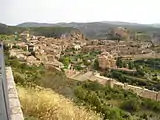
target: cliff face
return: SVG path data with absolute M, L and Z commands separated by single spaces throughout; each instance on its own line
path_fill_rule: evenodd
M 125 28 L 121 27 L 117 27 L 119 28 L 114 29 L 113 33 L 114 31 L 114 34 L 117 34 L 122 37 L 126 37 L 129 36 L 129 31 Z
M 156 46 L 160 45 L 160 35 L 158 34 L 153 34 L 152 39 L 151 38 L 152 43 Z
M 108 37 L 111 39 L 113 39 L 118 40 L 116 39 L 123 40 L 127 40 L 132 38 L 132 34 L 128 29 L 121 27 L 116 27 L 118 28 L 111 29 L 108 34 Z

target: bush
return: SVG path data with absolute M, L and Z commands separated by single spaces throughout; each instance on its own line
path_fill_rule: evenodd
M 93 66 L 94 69 L 97 70 L 99 69 L 99 64 L 98 59 L 95 59 Z
M 154 101 L 147 99 L 143 101 L 142 104 L 145 109 L 153 110 L 154 111 L 160 113 L 160 102 L 158 101 Z
M 32 88 L 28 87 L 29 88 L 23 88 L 18 86 L 17 88 L 23 112 L 25 116 L 29 119 L 29 118 L 33 118 L 33 120 L 74 120 L 101 120 L 100 116 L 95 114 L 94 112 L 87 110 L 83 107 L 79 107 L 74 105 L 70 100 L 63 97 L 58 94 L 57 94 L 51 90 L 42 88 L 37 86 L 36 88 Z
M 123 102 L 121 106 L 121 108 L 127 111 L 131 112 L 135 112 L 139 110 L 140 110 L 140 101 L 139 101 L 136 99 L 132 98 L 128 100 Z
M 123 67 L 123 62 L 119 56 L 116 62 L 116 65 L 121 68 Z
M 20 84 L 24 84 L 25 80 L 24 76 L 18 73 L 14 73 L 14 77 L 15 83 Z
M 130 61 L 128 64 L 129 69 L 133 69 L 134 67 L 134 63 Z

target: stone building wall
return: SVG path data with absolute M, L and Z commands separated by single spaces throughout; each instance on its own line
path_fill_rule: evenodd
M 103 69 L 114 67 L 116 66 L 116 61 L 112 55 L 107 52 L 104 52 L 98 56 L 98 60 L 99 66 L 102 70 Z
M 6 67 L 6 76 L 8 88 L 9 104 L 9 109 L 10 117 L 9 115 L 10 120 L 24 120 L 23 114 L 21 108 L 20 102 L 18 96 L 17 89 L 16 91 L 16 86 L 14 80 L 12 71 L 11 67 Z
M 152 99 L 153 100 L 160 101 L 160 92 L 158 92 L 150 90 L 140 87 L 126 84 L 127 83 L 122 83 L 117 81 L 113 79 L 106 78 L 102 76 L 95 76 L 97 77 L 97 81 L 100 83 L 107 84 L 113 88 L 113 87 L 117 87 L 122 88 L 126 90 L 131 90 L 139 96 L 146 98 Z

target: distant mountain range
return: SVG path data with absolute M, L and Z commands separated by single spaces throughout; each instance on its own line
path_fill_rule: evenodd
M 160 25 L 156 24 L 149 24 L 151 25 L 146 24 L 130 23 L 126 22 L 122 22 L 112 21 L 114 22 L 108 21 L 104 21 L 100 22 L 96 22 L 82 23 L 70 22 L 72 23 L 57 23 L 53 24 L 49 23 L 43 23 L 31 22 L 27 22 L 17 25 L 19 27 L 51 27 L 59 26 L 62 27 L 71 27 L 79 29 L 80 31 L 88 37 L 94 39 L 107 39 L 106 35 L 109 30 L 118 27 L 124 27 L 132 31 L 143 32 L 148 33 L 146 34 L 151 34 L 156 32 L 160 33 Z
M 16 32 L 21 32 L 25 30 L 26 30 L 26 28 L 14 26 L 8 26 L 4 24 L 0 23 L 0 34 L 14 34 Z
M 142 24 L 125 22 L 109 21 L 103 21 L 101 22 L 94 22 L 82 23 L 78 23 L 74 22 L 68 23 L 63 22 L 59 23 L 51 24 L 53 23 L 43 23 L 31 22 L 27 22 L 13 26 L 8 26 L 4 24 L 0 24 L 0 34 L 12 34 L 15 32 L 21 32 L 26 30 L 30 30 L 31 32 L 39 35 L 40 34 L 50 36 L 54 36 L 56 33 L 56 36 L 58 36 L 62 34 L 67 33 L 71 30 L 72 31 L 77 31 L 77 29 L 81 31 L 87 38 L 92 39 L 108 39 L 108 33 L 114 29 L 120 27 L 126 28 L 129 32 L 130 30 L 129 34 L 132 33 L 130 34 L 134 35 L 134 33 L 143 33 L 144 36 L 141 37 L 144 39 L 149 38 L 150 36 L 152 37 L 154 33 L 154 36 L 158 35 L 158 37 L 156 37 L 156 41 L 160 41 L 159 39 L 160 31 L 160 24 Z
M 16 26 L 23 27 L 46 27 L 61 26 L 65 26 L 69 27 L 68 26 L 70 27 L 76 25 L 81 25 L 85 24 L 83 25 L 90 24 L 106 24 L 104 25 L 108 24 L 111 25 L 126 26 L 141 26 L 156 27 L 160 27 L 160 24 L 156 23 L 157 24 L 144 24 L 134 23 L 126 22 L 112 21 L 102 21 L 100 22 L 91 22 L 83 23 L 73 22 L 67 23 L 63 22 L 57 23 L 45 23 L 31 22 L 27 22 L 19 24 Z
M 81 24 L 89 24 L 100 23 L 104 24 L 119 25 L 128 25 L 133 26 L 137 25 L 144 26 L 153 26 L 154 27 L 156 25 L 160 25 L 160 24 L 147 24 L 149 25 L 145 24 L 133 23 L 126 22 L 112 21 L 103 21 L 99 22 L 89 22 L 83 23 L 73 22 L 67 23 L 63 22 L 57 23 L 45 23 L 31 22 L 27 22 L 19 24 L 16 26 L 25 27 L 46 27 L 58 25 L 66 25 Z
M 158 28 L 160 28 L 160 24 L 151 24 L 151 26 Z

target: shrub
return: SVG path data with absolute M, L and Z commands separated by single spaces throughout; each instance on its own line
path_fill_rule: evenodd
M 123 102 L 121 106 L 121 108 L 127 111 L 131 112 L 135 112 L 139 110 L 140 108 L 140 101 L 139 101 L 136 99 L 132 98 L 128 100 Z
M 89 111 L 82 107 L 78 107 L 73 104 L 70 100 L 63 97 L 48 89 L 41 88 L 37 86 L 36 88 L 23 88 L 19 86 L 17 88 L 23 112 L 25 116 L 29 119 L 29 118 L 33 118 L 33 120 L 74 120 L 101 120 L 100 116 L 91 111 Z
M 160 102 L 158 101 L 153 101 L 151 100 L 147 99 L 143 101 L 142 104 L 145 109 L 154 110 L 152 111 L 159 112 L 160 114 Z

